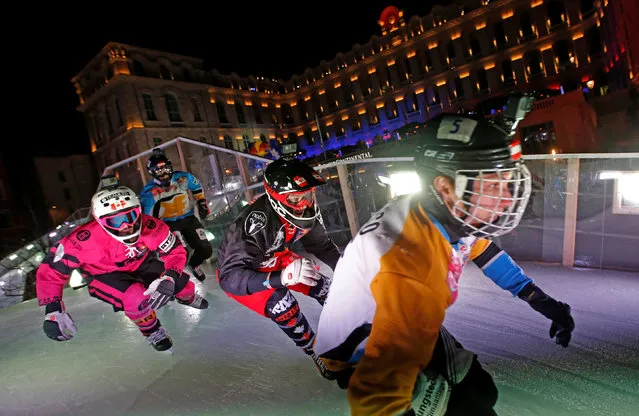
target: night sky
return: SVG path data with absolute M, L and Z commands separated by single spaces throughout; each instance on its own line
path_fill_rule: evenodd
M 21 141 L 26 155 L 61 155 L 89 152 L 88 137 L 82 116 L 76 109 L 79 102 L 71 80 L 110 40 L 204 59 L 207 69 L 215 68 L 224 73 L 235 72 L 242 76 L 253 75 L 287 79 L 309 67 L 315 67 L 323 60 L 331 60 L 339 52 L 348 52 L 355 43 L 365 44 L 373 34 L 381 34 L 377 21 L 382 11 L 389 4 L 403 9 L 406 22 L 413 15 L 427 15 L 434 4 L 447 4 L 447 0 L 431 2 L 421 0 L 396 2 L 382 1 L 368 1 L 365 8 L 340 8 L 348 2 L 284 2 L 258 3 L 254 7 L 243 1 L 211 2 L 209 7 L 192 7 L 190 3 L 166 3 L 166 12 L 156 3 L 146 3 L 148 8 L 123 6 L 117 10 L 106 3 L 92 11 L 84 13 L 56 11 L 57 17 L 49 16 L 45 10 L 35 20 L 34 31 L 40 35 L 27 42 L 23 53 L 27 56 L 20 67 L 25 71 L 34 73 L 34 91 L 22 97 L 37 113 L 37 117 L 29 119 L 30 136 L 35 138 L 38 144 L 34 146 L 32 141 Z
M 348 52 L 355 43 L 364 44 L 381 31 L 377 22 L 384 8 L 392 4 L 404 11 L 405 22 L 415 15 L 426 16 L 435 4 L 448 4 L 451 0 L 390 2 L 386 1 L 356 2 L 365 6 L 358 8 L 346 1 L 250 3 L 236 0 L 227 2 L 210 2 L 196 7 L 191 3 L 144 3 L 145 7 L 126 3 L 105 3 L 86 5 L 81 9 L 66 9 L 56 2 L 37 6 L 25 4 L 26 11 L 12 14 L 18 22 L 10 28 L 4 27 L 3 63 L 8 87 L 12 89 L 8 125 L 15 129 L 12 135 L 4 138 L 0 151 L 17 201 L 29 199 L 37 206 L 40 198 L 32 157 L 89 154 L 90 146 L 83 116 L 76 109 L 79 104 L 71 79 L 110 41 L 119 42 L 204 59 L 206 69 L 216 69 L 225 75 L 233 71 L 241 76 L 251 75 L 289 79 L 293 75 L 318 66 L 321 60 L 331 61 L 338 52 Z

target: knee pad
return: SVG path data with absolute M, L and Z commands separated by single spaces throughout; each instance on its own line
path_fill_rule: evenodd
M 282 288 L 276 290 L 267 301 L 265 315 L 274 321 L 296 345 L 302 348 L 307 348 L 312 345 L 315 335 L 304 315 L 301 313 L 299 305 L 292 293 L 287 288 Z
M 123 309 L 128 316 L 133 315 L 147 315 L 151 309 L 148 302 L 148 296 L 143 295 L 145 290 L 146 290 L 143 285 L 139 283 L 132 284 L 123 294 L 122 299 Z
M 124 310 L 125 314 L 132 322 L 136 324 L 141 332 L 146 335 L 152 332 L 158 328 L 160 324 L 159 320 L 156 315 L 154 310 L 150 308 L 147 297 L 142 293 L 146 290 L 141 284 L 137 283 L 130 286 L 124 294 L 123 297 Z

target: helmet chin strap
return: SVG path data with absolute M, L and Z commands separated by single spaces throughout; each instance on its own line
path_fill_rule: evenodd
M 122 240 L 122 243 L 128 246 L 130 245 L 134 245 L 138 241 L 139 237 L 139 235 L 137 235 L 135 236 L 130 238 L 126 240 Z M 129 241 L 132 240 L 134 241 Z

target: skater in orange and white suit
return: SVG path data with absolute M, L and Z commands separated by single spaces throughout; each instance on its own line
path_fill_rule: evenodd
M 314 349 L 337 378 L 340 386 L 346 389 L 352 415 L 493 415 L 498 392 L 490 374 L 483 369 L 475 354 L 466 350 L 443 326 L 446 310 L 457 300 L 459 279 L 466 262 L 472 261 L 501 288 L 526 301 L 537 311 L 552 321 L 550 335 L 564 347 L 568 345 L 574 325 L 569 306 L 552 298 L 539 289 L 507 253 L 490 239 L 513 230 L 521 219 L 530 194 L 530 175 L 522 160 L 520 144 L 512 140 L 510 132 L 491 122 L 477 117 L 445 114 L 427 122 L 419 129 L 415 168 L 422 182 L 422 192 L 394 198 L 368 221 L 346 248 L 336 267 L 331 288 L 321 314 Z

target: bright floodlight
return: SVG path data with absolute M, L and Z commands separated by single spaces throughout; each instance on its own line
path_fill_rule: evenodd
M 396 172 L 390 174 L 391 189 L 391 196 L 394 197 L 400 195 L 418 192 L 421 190 L 421 183 L 418 176 L 416 172 L 412 171 L 405 171 L 403 172 Z

